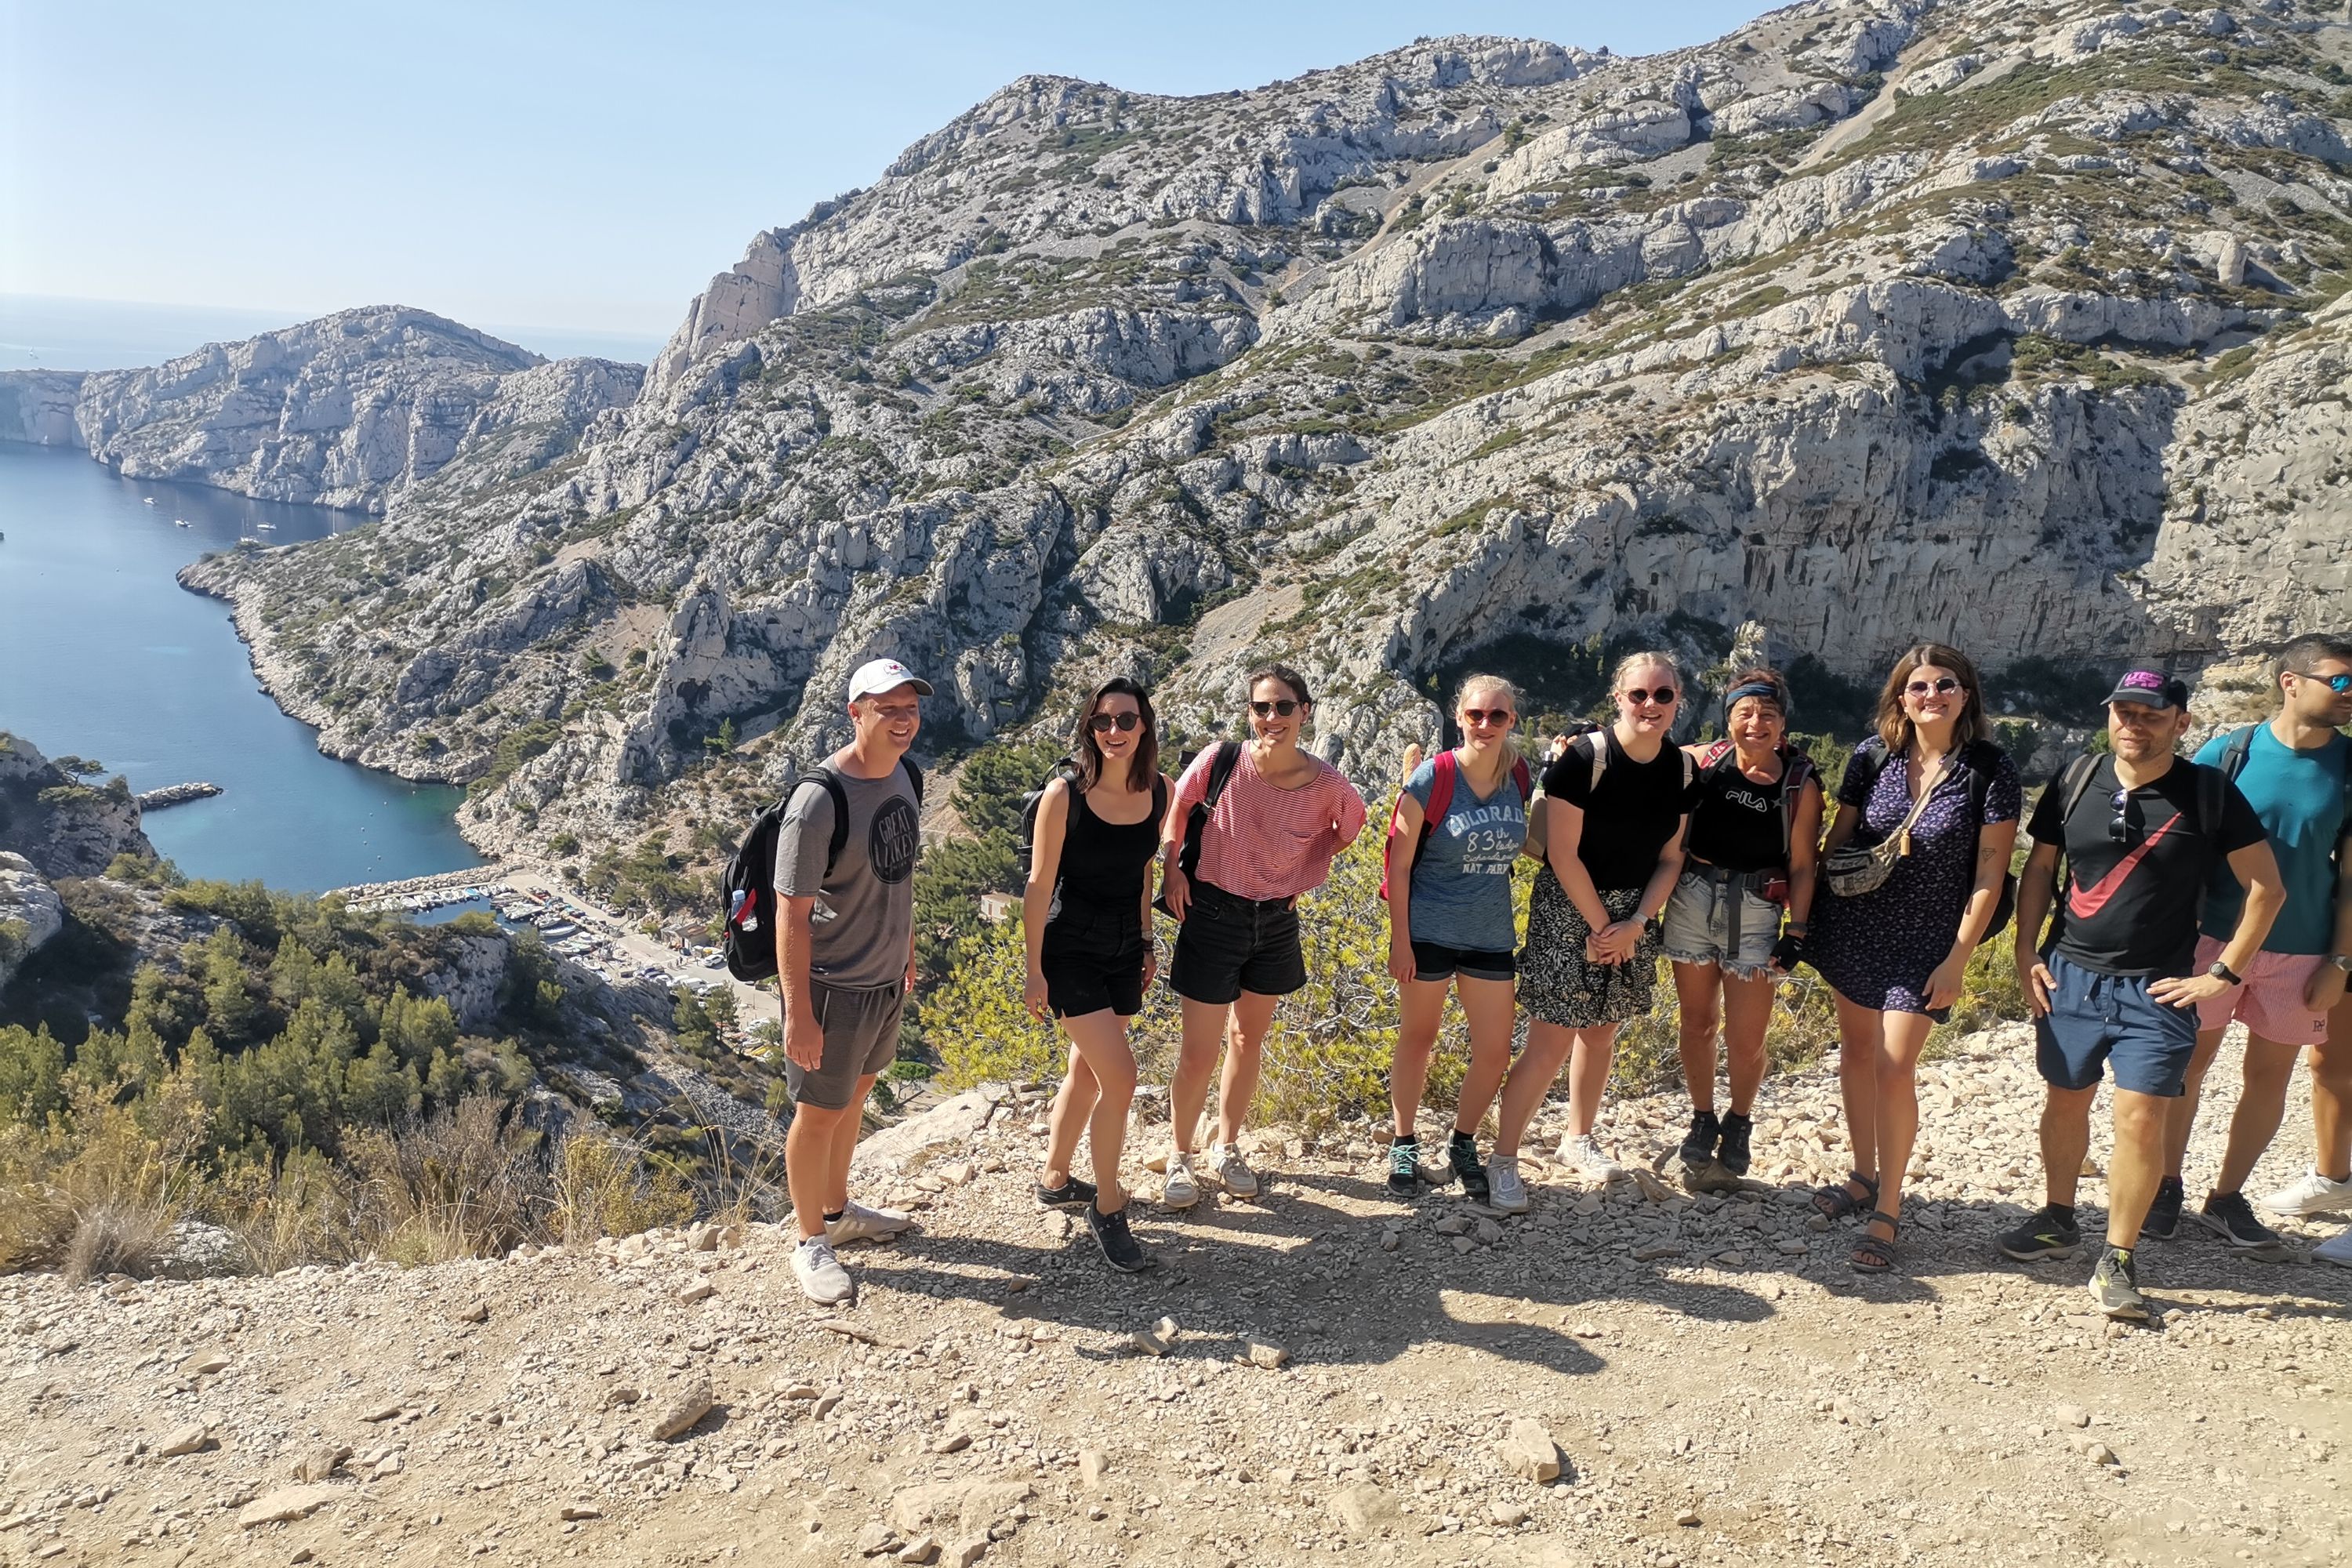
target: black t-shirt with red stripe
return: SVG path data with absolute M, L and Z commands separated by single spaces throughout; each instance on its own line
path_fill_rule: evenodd
M 2191 973 L 2201 908 L 2215 860 L 2265 839 L 2261 820 L 2233 782 L 2221 780 L 2219 831 L 2211 841 L 2202 832 L 2199 773 L 2211 771 L 2178 756 L 2159 778 L 2128 792 L 2124 812 L 2127 831 L 2120 843 L 2110 835 L 2119 784 L 2112 757 L 2102 756 L 2072 814 L 2061 824 L 2066 792 L 2063 771 L 2044 788 L 2026 830 L 2037 844 L 2060 845 L 2068 862 L 2053 940 L 2043 947 L 2092 972 L 2116 976 L 2182 976 Z

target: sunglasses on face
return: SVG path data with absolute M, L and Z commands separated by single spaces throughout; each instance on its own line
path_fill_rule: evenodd
M 2331 676 L 2304 675 L 2299 672 L 2290 672 L 2297 675 L 2299 679 L 2316 681 L 2326 686 L 2334 694 L 2342 695 L 2352 691 L 2352 673 L 2340 673 Z
M 1961 689 L 1961 682 L 1956 678 L 1948 676 L 1937 679 L 1931 683 L 1924 679 L 1916 679 L 1909 682 L 1905 689 L 1907 695 L 1915 697 L 1925 697 L 1931 694 L 1948 695 Z
M 1139 715 L 1132 711 L 1122 711 L 1116 713 L 1097 713 L 1091 715 L 1088 721 L 1088 728 L 1097 734 L 1108 733 L 1115 728 L 1121 732 L 1134 731 L 1139 722 Z
M 1654 704 L 1663 707 L 1672 707 L 1678 700 L 1678 694 L 1673 688 L 1661 688 L 1654 691 L 1639 689 L 1630 689 L 1622 695 L 1626 700 L 1635 705 Z
M 1498 727 L 1509 724 L 1515 716 L 1509 709 L 1487 709 L 1469 708 L 1463 710 L 1463 715 L 1467 724 L 1474 727 L 1480 727 L 1491 724 Z
M 1251 711 L 1256 716 L 1262 719 L 1276 714 L 1285 717 L 1292 716 L 1301 704 L 1296 700 L 1285 699 L 1271 701 L 1253 700 L 1249 705 Z
M 2107 828 L 2107 835 L 2111 842 L 2119 843 L 2127 842 L 2132 833 L 2128 816 L 2129 790 L 2118 789 L 2111 798 L 2112 816 Z

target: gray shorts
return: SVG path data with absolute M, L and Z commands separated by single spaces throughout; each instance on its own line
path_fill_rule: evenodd
M 823 1110 L 840 1110 L 852 1106 L 859 1079 L 882 1072 L 896 1057 L 905 995 L 902 983 L 872 989 L 837 989 L 812 981 L 813 1011 L 824 1037 L 822 1065 L 813 1073 L 788 1060 L 785 1083 L 794 1101 Z
M 1769 971 L 1771 951 L 1779 934 L 1781 908 L 1747 889 L 1744 877 L 1721 879 L 1708 873 L 1691 869 L 1681 876 L 1663 913 L 1663 945 L 1667 957 L 1680 963 L 1717 964 L 1733 978 L 1754 979 Z M 1735 908 L 1738 918 L 1736 936 L 1732 926 Z

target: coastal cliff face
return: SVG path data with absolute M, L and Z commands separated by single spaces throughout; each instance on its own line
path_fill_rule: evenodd
M 213 344 L 157 367 L 106 373 L 0 373 L 0 438 L 79 446 L 129 476 L 201 482 L 262 499 L 383 511 L 395 499 L 466 455 L 473 486 L 529 473 L 569 450 L 580 429 L 602 411 L 629 403 L 641 385 L 642 368 L 586 358 L 554 363 L 431 313 L 397 306 L 347 311 L 236 343 Z
M 1058 78 L 1024 78 L 908 152 L 875 183 L 764 235 L 699 297 L 632 404 L 591 414 L 565 449 L 520 479 L 462 456 L 396 500 L 381 528 L 206 563 L 184 580 L 233 600 L 266 680 L 334 752 L 414 775 L 473 781 L 467 831 L 499 847 L 628 839 L 754 789 L 776 750 L 837 740 L 845 672 L 878 653 L 905 657 L 940 687 L 926 722 L 950 743 L 1062 717 L 1069 695 L 1116 668 L 1154 679 L 1180 736 L 1228 716 L 1249 662 L 1286 657 L 1316 679 L 1325 749 L 1367 777 L 1437 726 L 1429 685 L 1473 661 L 1560 683 L 1614 647 L 1665 639 L 1707 666 L 1754 622 L 1769 652 L 1854 679 L 1915 636 L 1950 637 L 2011 678 L 2003 701 L 2029 711 L 2037 661 L 2168 657 L 2193 666 L 2352 617 L 2340 467 L 2352 397 L 2352 317 L 2337 305 L 2352 259 L 2352 35 L 2340 8 L 2275 0 L 2238 12 L 1899 0 L 1814 0 L 1706 47 L 1636 60 L 1511 39 L 1445 38 L 1252 91 L 1169 100 Z
M 64 923 L 64 906 L 52 883 L 55 879 L 98 876 L 121 853 L 152 858 L 152 848 L 141 828 L 139 807 L 125 787 L 89 785 L 42 754 L 30 742 L 0 730 L 0 992 L 37 951 L 58 935 Z

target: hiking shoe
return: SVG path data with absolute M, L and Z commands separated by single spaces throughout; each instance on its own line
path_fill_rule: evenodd
M 1168 1157 L 1161 1199 L 1162 1206 L 1172 1209 L 1186 1209 L 1196 1204 L 1200 1196 L 1198 1178 L 1192 1168 L 1191 1153 L 1173 1150 Z
M 849 1300 L 855 1294 L 855 1284 L 847 1270 L 840 1263 L 832 1246 L 823 1237 L 804 1237 L 793 1251 L 793 1270 L 805 1298 L 816 1305 L 831 1306 Z
M 835 1247 L 856 1241 L 885 1242 L 895 1239 L 913 1226 L 912 1215 L 900 1211 L 871 1208 L 853 1201 L 847 1204 L 840 1217 L 826 1221 L 824 1238 L 826 1245 Z
M 1484 1201 L 1487 1205 L 1507 1214 L 1524 1214 L 1531 1207 L 1531 1201 L 1520 1176 L 1517 1156 L 1495 1155 L 1489 1161 L 1486 1168 L 1489 1192 Z
M 1086 1211 L 1086 1223 L 1110 1266 L 1122 1272 L 1136 1273 L 1156 1268 L 1157 1260 L 1133 1238 L 1129 1229 L 1126 1208 L 1106 1215 L 1097 1209 L 1090 1199 Z
M 1456 1131 L 1449 1141 L 1447 1157 L 1450 1168 L 1460 1179 L 1465 1198 L 1472 1203 L 1484 1204 L 1489 1202 L 1490 1185 L 1487 1173 L 1478 1159 L 1475 1136 Z
M 2185 1193 L 2180 1178 L 2168 1176 L 2162 1178 L 2147 1215 L 2141 1228 L 2142 1237 L 2158 1239 L 2171 1239 L 2176 1234 L 2185 1200 Z
M 1230 1194 L 1244 1198 L 1255 1196 L 1259 1191 L 1259 1180 L 1246 1164 L 1234 1143 L 1219 1145 L 1214 1153 L 1212 1175 Z
M 2259 1200 L 2262 1207 L 2284 1216 L 2307 1216 L 2329 1213 L 2352 1213 L 2352 1179 L 2333 1181 L 2313 1169 L 2296 1182 Z
M 2221 1236 L 2231 1252 L 2276 1261 L 2284 1256 L 2283 1237 L 2258 1219 L 2242 1193 L 2210 1194 L 2201 1210 L 2194 1216 L 2200 1223 Z
M 1034 1189 L 1040 1205 L 1049 1208 L 1066 1208 L 1090 1205 L 1095 1200 L 1097 1189 L 1094 1184 L 1078 1179 L 1074 1176 L 1067 1177 L 1060 1187 L 1052 1189 L 1039 1183 Z
M 1391 1142 L 1389 1151 L 1389 1169 L 1386 1182 L 1387 1189 L 1391 1195 L 1410 1202 L 1419 1196 L 1422 1171 L 1419 1162 L 1417 1142 L 1399 1139 Z
M 2026 1261 L 2071 1256 L 2081 1245 L 2081 1232 L 2072 1214 L 2059 1210 L 2055 1205 L 2046 1205 L 2022 1224 L 1997 1237 L 1999 1249 L 2011 1258 Z
M 1722 1126 L 1714 1111 L 1710 1110 L 1694 1111 L 1689 1131 L 1681 1143 L 1679 1153 L 1684 1163 L 1694 1170 L 1703 1168 L 1716 1158 L 1717 1146 L 1722 1136 Z
M 1564 1137 L 1559 1152 L 1559 1161 L 1576 1173 L 1594 1181 L 1605 1182 L 1623 1173 L 1625 1169 L 1602 1151 L 1591 1133 Z
M 1721 1121 L 1722 1137 L 1717 1158 L 1736 1176 L 1744 1177 L 1748 1172 L 1751 1162 L 1750 1143 L 1754 1124 L 1749 1117 L 1734 1112 L 1726 1115 Z
M 2110 1247 L 2105 1248 L 2087 1287 L 2097 1308 L 2109 1318 L 2123 1321 L 2146 1322 L 2150 1315 L 2147 1303 L 2137 1286 L 2135 1258 L 2129 1250 Z

